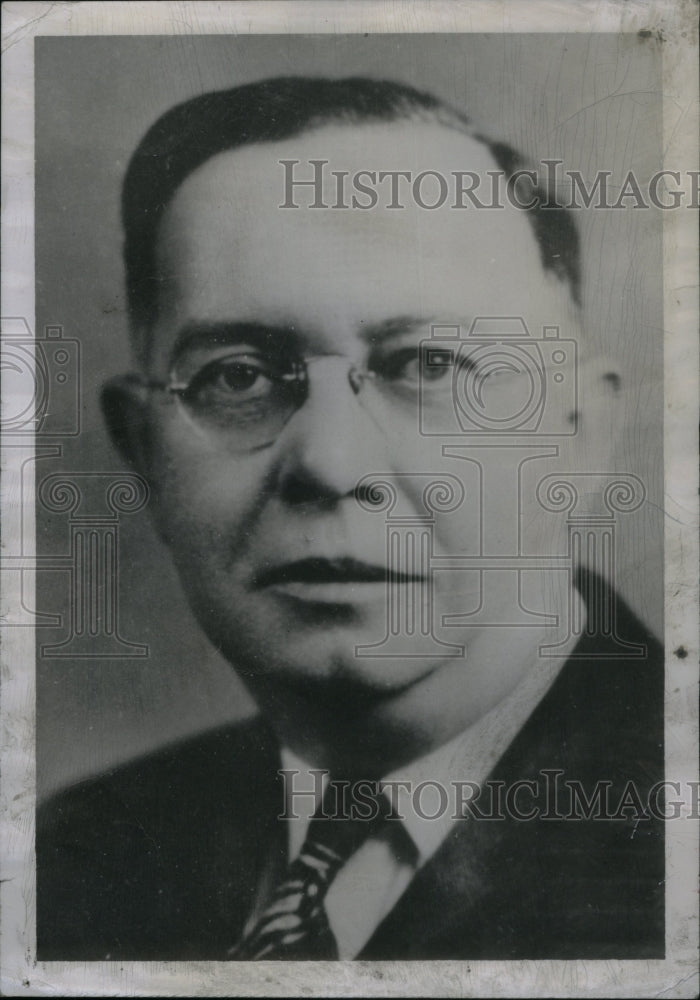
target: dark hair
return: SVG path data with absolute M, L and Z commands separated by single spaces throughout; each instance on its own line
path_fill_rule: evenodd
M 425 120 L 439 123 L 462 132 L 485 144 L 508 178 L 525 163 L 510 146 L 492 141 L 474 130 L 467 116 L 430 94 L 400 83 L 358 77 L 338 79 L 299 77 L 278 77 L 226 90 L 207 93 L 177 105 L 161 116 L 146 134 L 133 155 L 124 181 L 122 213 L 125 236 L 124 254 L 128 305 L 133 329 L 148 329 L 156 318 L 158 277 L 155 252 L 159 221 L 170 200 L 185 178 L 215 154 L 245 145 L 287 138 L 331 122 L 355 124 L 367 121 Z M 538 243 L 543 267 L 568 282 L 574 302 L 579 302 L 580 287 L 578 234 L 569 211 L 555 204 L 550 193 L 538 186 L 533 193 L 533 208 L 526 210 Z

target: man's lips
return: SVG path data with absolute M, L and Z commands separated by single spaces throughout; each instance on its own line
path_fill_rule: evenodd
M 262 570 L 255 574 L 253 581 L 254 590 L 287 584 L 318 585 L 341 584 L 402 583 L 425 581 L 425 577 L 393 570 L 381 565 L 368 563 L 351 557 L 313 557 L 279 564 Z

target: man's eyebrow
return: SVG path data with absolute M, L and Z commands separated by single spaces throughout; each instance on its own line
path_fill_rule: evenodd
M 417 329 L 426 329 L 435 321 L 435 317 L 426 317 L 406 315 L 389 318 L 378 323 L 362 324 L 360 328 L 360 336 L 369 344 L 374 346 L 391 337 L 413 332 Z
M 225 320 L 207 322 L 191 321 L 186 323 L 178 333 L 169 358 L 171 365 L 186 352 L 218 346 L 245 344 L 262 349 L 287 349 L 291 351 L 297 349 L 304 338 L 292 324 L 271 324 L 252 321 L 234 321 Z M 428 334 L 438 319 L 434 316 L 398 315 L 381 321 L 359 325 L 359 336 L 370 348 L 378 346 L 391 338 L 421 330 Z M 469 329 L 463 319 L 462 330 Z
M 471 328 L 472 320 L 471 316 L 461 316 L 447 322 L 445 318 L 433 315 L 427 316 L 404 315 L 395 317 L 376 323 L 360 326 L 360 335 L 371 347 L 378 346 L 384 341 L 392 337 L 414 332 L 418 330 L 425 331 L 425 337 L 431 337 L 435 326 L 435 336 L 461 339 L 465 337 Z M 449 333 L 443 332 L 449 330 Z
M 189 322 L 178 332 L 170 357 L 171 363 L 188 351 L 220 345 L 239 344 L 243 343 L 262 348 L 274 343 L 275 347 L 292 345 L 297 338 L 292 326 L 267 324 L 250 321 L 237 322 L 233 321 L 217 321 L 215 322 Z

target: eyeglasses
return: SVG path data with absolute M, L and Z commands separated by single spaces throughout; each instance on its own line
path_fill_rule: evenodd
M 471 358 L 456 350 L 436 350 L 426 341 L 393 350 L 373 360 L 371 367 L 356 364 L 345 356 L 335 355 L 271 359 L 261 352 L 247 348 L 228 349 L 208 358 L 185 359 L 172 370 L 168 380 L 151 379 L 138 375 L 130 376 L 145 388 L 161 392 L 174 401 L 189 423 L 224 449 L 235 453 L 255 451 L 273 443 L 293 416 L 305 403 L 309 395 L 311 366 L 319 370 L 322 365 L 341 366 L 353 394 L 379 427 L 385 430 L 400 421 L 400 427 L 418 429 L 419 407 L 438 413 L 454 412 L 455 377 L 477 367 Z M 497 395 L 508 391 L 508 379 L 496 380 Z

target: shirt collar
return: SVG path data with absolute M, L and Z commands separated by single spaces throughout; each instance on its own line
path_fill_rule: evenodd
M 385 792 L 401 817 L 405 827 L 418 852 L 418 866 L 427 862 L 437 850 L 455 823 L 462 818 L 459 809 L 461 798 L 453 783 L 468 781 L 479 784 L 485 781 L 498 761 L 555 680 L 576 640 L 572 639 L 560 656 L 546 659 L 540 657 L 511 693 L 470 727 L 430 753 L 388 773 L 381 779 Z M 295 858 L 301 850 L 310 820 L 326 788 L 329 776 L 324 772 L 321 785 L 311 772 L 315 768 L 287 746 L 281 748 L 282 769 L 294 772 L 294 789 L 302 791 L 318 790 L 317 796 L 303 795 L 294 801 L 297 818 L 288 821 L 288 848 L 290 860 Z M 441 786 L 447 796 L 447 807 L 444 796 L 437 785 Z M 404 783 L 390 787 L 391 782 Z

